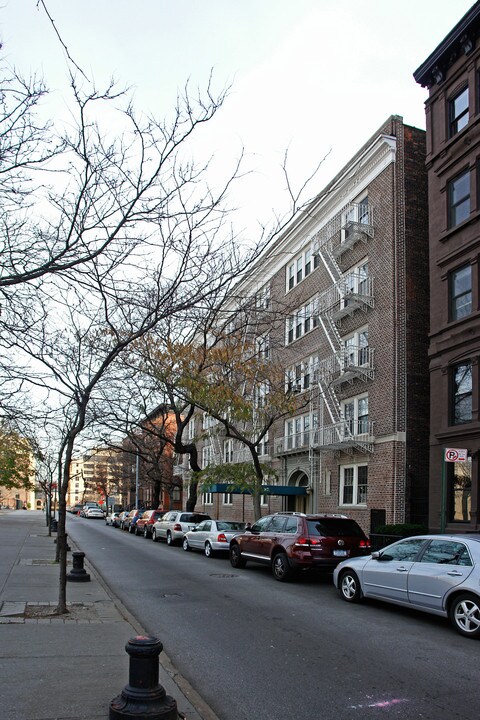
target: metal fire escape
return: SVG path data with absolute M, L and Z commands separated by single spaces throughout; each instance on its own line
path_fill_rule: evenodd
M 331 280 L 331 285 L 319 295 L 317 308 L 319 321 L 331 349 L 331 355 L 320 361 L 314 377 L 319 387 L 318 428 L 312 438 L 312 448 L 323 451 L 352 451 L 373 452 L 372 422 L 344 417 L 341 404 L 337 395 L 337 388 L 356 379 L 371 380 L 374 374 L 374 353 L 370 347 L 343 343 L 338 327 L 344 318 L 360 310 L 365 311 L 374 307 L 373 280 L 368 274 L 368 267 L 364 266 L 353 272 L 344 273 L 337 262 L 345 252 L 360 242 L 366 243 L 374 235 L 372 207 L 364 202 L 360 204 L 350 203 L 312 238 L 312 254 L 318 255 Z

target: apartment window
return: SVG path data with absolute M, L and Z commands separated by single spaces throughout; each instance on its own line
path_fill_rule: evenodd
M 305 263 L 304 268 L 304 272 L 306 278 L 310 273 L 311 271 L 311 249 L 309 249 L 305 252 L 304 261 Z
M 464 88 L 448 102 L 449 116 L 449 137 L 452 137 L 456 134 L 468 124 L 469 116 L 469 95 L 468 86 Z
M 261 495 L 260 498 L 260 505 L 266 507 L 268 507 L 268 495 Z
M 268 309 L 270 306 L 270 289 L 269 285 L 265 285 L 257 294 L 255 298 L 255 304 L 257 309 Z
M 295 263 L 293 263 L 288 266 L 288 280 L 287 284 L 288 290 L 292 289 L 295 285 Z
M 270 357 L 270 337 L 267 333 L 266 335 L 261 336 L 256 339 L 256 343 L 257 351 L 259 359 L 267 361 Z
M 218 421 L 206 412 L 203 413 L 202 422 L 202 427 L 204 430 L 209 429 L 213 427 L 217 424 Z
M 213 493 L 209 492 L 203 494 L 203 504 L 206 505 L 213 505 Z
M 224 462 L 227 463 L 232 463 L 233 461 L 233 440 L 229 439 L 224 442 Z
M 300 447 L 308 447 L 315 431 L 318 429 L 318 417 L 314 414 L 309 414 L 301 416 L 285 421 L 285 445 L 286 449 L 294 449 Z
M 306 358 L 304 361 L 286 369 L 285 378 L 285 392 L 300 392 L 309 389 L 313 380 L 314 372 L 315 368 L 318 367 L 319 360 L 317 355 Z
M 292 315 L 286 318 L 286 345 L 290 344 L 315 328 L 318 327 L 319 323 L 318 315 L 316 311 L 316 300 L 312 300 L 304 306 L 300 308 Z
M 453 424 L 463 424 L 472 420 L 472 364 L 468 361 L 467 363 L 459 364 L 452 368 L 452 416 Z
M 449 278 L 449 294 L 450 316 L 450 320 L 458 320 L 468 315 L 472 312 L 472 270 L 470 265 L 466 265 L 450 273 Z
M 232 493 L 223 493 L 223 499 L 222 501 L 223 505 L 232 505 L 233 503 L 233 498 Z
M 287 292 L 303 281 L 312 271 L 312 251 L 310 246 L 299 255 L 287 266 L 286 275 L 286 288 Z M 315 256 L 314 259 L 313 270 L 318 266 L 317 256 Z
M 257 451 L 259 455 L 260 456 L 267 455 L 269 454 L 268 445 L 268 431 L 263 437 L 261 441 L 258 443 L 257 447 Z
M 369 349 L 368 328 L 357 331 L 349 337 L 342 340 L 343 350 L 343 363 L 345 370 L 349 367 L 360 367 L 369 363 Z
M 353 398 L 343 403 L 343 413 L 346 429 L 349 435 L 355 436 L 369 433 L 369 420 L 368 395 L 365 395 Z
M 368 465 L 353 465 L 351 466 L 342 466 L 340 469 L 340 505 L 365 505 L 367 501 L 368 479 Z
M 470 214 L 470 171 L 468 168 L 448 183 L 448 194 L 447 198 L 448 206 L 448 225 L 451 228 L 456 226 L 468 218 Z
M 204 446 L 202 449 L 202 467 L 204 468 L 211 464 L 213 459 L 213 453 L 212 446 Z

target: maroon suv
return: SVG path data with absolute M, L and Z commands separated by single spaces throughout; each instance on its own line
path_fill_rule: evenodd
M 230 543 L 230 562 L 234 568 L 243 568 L 248 560 L 270 565 L 275 579 L 282 581 L 290 580 L 297 571 L 304 569 L 324 569 L 332 571 L 338 563 L 350 557 L 370 554 L 370 541 L 356 521 L 345 516 L 328 514 L 278 513 L 263 517 L 252 525 L 251 530 L 235 536 Z

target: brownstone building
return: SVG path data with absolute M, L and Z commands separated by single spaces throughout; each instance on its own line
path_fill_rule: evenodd
M 279 510 L 344 513 L 355 518 L 368 532 L 383 523 L 428 522 L 428 413 L 429 409 L 428 366 L 428 243 L 425 132 L 404 124 L 400 116 L 391 116 L 317 197 L 272 243 L 235 295 L 259 298 L 274 318 L 267 338 L 263 324 L 263 344 L 285 369 L 285 391 L 294 390 L 304 401 L 300 412 L 275 424 L 261 450 L 277 471 L 277 483 L 264 498 L 264 512 Z M 217 516 L 251 519 L 248 498 L 207 492 L 196 507 Z M 230 461 L 237 455 L 245 460 L 243 451 L 231 440 L 217 451 L 208 436 L 208 423 L 204 418 L 204 463 Z
M 430 227 L 430 283 L 431 297 L 429 350 L 431 399 L 430 464 L 430 527 L 435 530 L 461 532 L 479 529 L 479 453 L 480 447 L 479 388 L 480 325 L 479 304 L 480 211 L 480 3 L 476 2 L 414 74 L 415 80 L 430 90 L 426 106 L 428 190 Z

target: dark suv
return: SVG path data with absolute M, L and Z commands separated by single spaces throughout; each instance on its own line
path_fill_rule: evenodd
M 235 536 L 230 543 L 230 563 L 235 568 L 243 568 L 248 560 L 270 565 L 275 579 L 282 581 L 290 580 L 297 571 L 304 569 L 324 569 L 332 571 L 337 564 L 346 558 L 370 554 L 370 541 L 355 520 L 342 515 L 290 513 L 285 512 L 263 517 L 252 525 L 251 530 Z

